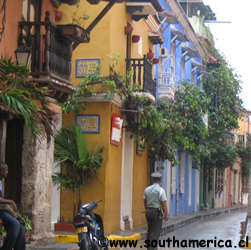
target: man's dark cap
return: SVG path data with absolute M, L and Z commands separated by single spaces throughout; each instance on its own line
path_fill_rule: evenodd
M 151 175 L 152 178 L 161 178 L 162 176 L 163 175 L 159 172 L 153 172 Z

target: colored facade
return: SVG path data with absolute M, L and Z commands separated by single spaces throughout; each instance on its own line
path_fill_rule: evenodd
M 99 93 L 94 97 L 82 99 L 87 104 L 86 109 L 77 114 L 65 115 L 63 118 L 63 126 L 74 123 L 77 116 L 88 114 L 100 116 L 100 129 L 97 133 L 87 134 L 88 143 L 90 150 L 98 146 L 104 146 L 105 150 L 103 154 L 104 160 L 97 177 L 87 185 L 83 187 L 82 194 L 83 192 L 82 202 L 89 202 L 95 200 L 104 200 L 96 211 L 101 214 L 104 220 L 104 227 L 106 233 L 138 227 L 146 224 L 144 212 L 143 192 L 148 183 L 149 176 L 148 169 L 148 160 L 146 151 L 139 154 L 136 149 L 136 144 L 130 133 L 126 128 L 122 128 L 121 139 L 117 146 L 111 143 L 111 127 L 113 115 L 121 116 L 121 110 L 122 103 L 121 99 L 116 97 L 112 100 L 107 100 L 104 96 L 101 84 L 97 84 L 96 89 Z M 116 70 L 125 76 L 127 65 L 135 59 L 144 61 L 144 56 L 154 47 L 149 37 L 149 33 L 151 29 L 144 17 L 150 16 L 144 9 L 144 3 L 138 3 L 144 10 L 139 13 L 132 0 L 124 3 L 119 3 L 114 6 L 95 27 L 91 32 L 90 39 L 90 43 L 81 44 L 73 51 L 73 62 L 72 79 L 75 85 L 84 79 L 81 75 L 81 65 L 77 62 L 86 62 L 96 60 L 100 67 L 100 72 L 102 76 L 109 76 L 109 68 L 112 62 L 111 58 L 116 58 L 119 53 L 118 65 L 117 63 Z M 72 221 L 72 196 L 70 192 L 61 191 L 60 215 L 66 221 Z M 79 9 L 85 10 L 85 15 L 91 17 L 82 24 L 87 28 L 92 19 L 104 7 L 106 3 L 101 3 L 97 5 L 91 5 L 84 1 L 81 1 Z M 58 10 L 62 12 L 62 18 L 58 24 L 69 23 L 76 8 L 76 7 L 62 4 Z M 159 10 L 160 6 L 154 1 L 148 1 L 154 14 Z M 132 33 L 125 31 L 125 29 L 129 24 L 133 29 Z M 152 76 L 152 67 L 148 73 Z M 146 86 L 143 80 L 141 88 Z M 138 41 L 134 40 L 136 36 L 140 39 Z
M 248 178 L 243 177 L 241 166 L 241 159 L 237 158 L 233 165 L 221 171 L 219 170 L 215 170 L 215 207 L 220 208 L 232 206 L 239 204 L 247 204 L 248 188 Z M 242 111 L 240 117 L 238 121 L 239 127 L 234 133 L 234 137 L 235 143 L 240 142 L 247 146 L 248 137 L 250 130 L 250 124 L 249 119 L 250 113 L 247 111 Z
M 202 60 L 205 55 L 204 49 L 198 44 L 198 40 L 193 30 L 189 25 L 189 22 L 182 8 L 174 1 L 161 1 L 162 7 L 166 11 L 158 15 L 161 23 L 163 20 L 162 29 L 165 31 L 163 35 L 165 40 L 161 45 L 155 45 L 155 53 L 160 56 L 160 62 L 155 68 L 155 76 L 158 80 L 157 97 L 161 99 L 172 98 L 175 92 L 175 89 L 184 81 L 199 87 L 202 88 L 202 79 L 203 75 L 202 70 L 203 69 Z M 187 152 L 183 152 L 177 149 L 177 158 L 180 163 L 172 168 L 167 160 L 164 164 L 163 176 L 164 174 L 163 185 L 167 191 L 170 217 L 177 216 L 182 214 L 194 212 L 199 210 L 199 191 L 200 184 L 199 182 L 200 174 L 199 170 L 192 167 L 192 157 Z
M 180 6 L 175 0 L 118 1 L 91 30 L 90 35 L 79 40 L 73 35 L 63 35 L 59 37 L 53 33 L 54 29 L 61 34 L 63 28 L 53 24 L 63 25 L 78 22 L 86 29 L 103 9 L 108 2 L 91 5 L 86 1 L 81 1 L 79 6 L 66 4 L 72 0 L 44 0 L 34 1 L 24 0 L 17 3 L 13 1 L 3 1 L 2 15 L 3 26 L 0 35 L 0 52 L 3 57 L 14 57 L 14 52 L 17 48 L 20 35 L 25 34 L 23 27 L 32 27 L 31 21 L 38 22 L 35 39 L 40 45 L 39 49 L 32 44 L 32 62 L 30 68 L 31 75 L 36 76 L 36 82 L 53 89 L 55 103 L 64 101 L 73 89 L 72 84 L 77 85 L 99 65 L 101 76 L 108 76 L 110 72 L 110 65 L 117 60 L 116 70 L 125 76 L 128 65 L 138 62 L 143 63 L 143 71 L 152 77 L 149 82 L 142 81 L 141 87 L 157 98 L 172 98 L 181 81 L 187 81 L 203 89 L 204 68 L 201 61 L 207 56 L 199 41 L 198 34 L 204 37 L 209 36 L 202 28 L 201 19 L 192 15 L 193 4 Z M 103 86 L 98 83 L 94 86 L 98 95 L 81 99 L 86 105 L 86 109 L 79 112 L 65 115 L 62 120 L 61 109 L 52 109 L 52 118 L 57 128 L 73 124 L 85 117 L 97 117 L 96 130 L 86 134 L 90 152 L 100 146 L 104 146 L 104 160 L 96 178 L 82 188 L 82 202 L 104 200 L 95 211 L 102 216 L 106 233 L 135 228 L 146 224 L 144 210 L 143 191 L 150 182 L 151 167 L 148 160 L 147 150 L 139 152 L 135 141 L 126 127 L 125 120 L 121 129 L 121 139 L 115 143 L 111 141 L 112 122 L 114 117 L 122 117 L 122 99 L 117 95 L 111 100 L 105 99 Z M 54 138 L 39 140 L 33 143 L 29 139 L 29 130 L 25 129 L 23 119 L 0 107 L 1 139 L 1 161 L 6 161 L 9 166 L 9 179 L 5 187 L 6 196 L 14 200 L 32 218 L 33 232 L 33 239 L 51 237 L 51 230 L 60 217 L 66 222 L 72 222 L 73 200 L 72 193 L 64 190 L 60 192 L 52 184 L 51 176 L 54 170 Z M 206 208 L 221 208 L 247 202 L 247 184 L 242 177 L 239 159 L 232 166 L 222 171 L 214 170 L 210 173 L 201 167 L 197 169 L 192 167 L 192 156 L 177 148 L 178 165 L 171 167 L 168 161 L 164 162 L 163 185 L 167 194 L 170 217 L 194 212 Z M 246 142 L 251 127 L 247 113 L 239 120 L 240 128 L 235 137 Z M 49 52 L 48 46 L 49 33 L 40 21 L 46 20 L 55 44 Z M 146 68 L 146 56 L 153 51 L 156 64 L 150 64 L 151 68 Z M 203 7 L 202 1 L 196 1 L 205 13 L 211 12 Z M 135 70 L 140 78 L 139 68 L 139 64 Z M 67 51 L 67 58 L 60 53 Z M 49 67 L 56 61 L 54 69 Z M 52 62 L 51 58 L 55 56 L 56 60 Z M 212 181 L 207 177 L 213 175 Z M 24 24 L 19 24 L 22 19 Z
M 31 218 L 33 227 L 32 236 L 33 239 L 47 238 L 54 237 L 51 233 L 51 218 L 52 180 L 51 176 L 54 168 L 54 138 L 46 138 L 43 126 L 39 125 L 43 137 L 39 139 L 37 138 L 32 142 L 30 138 L 30 130 L 24 126 L 24 120 L 19 114 L 2 106 L 0 110 L 1 116 L 1 161 L 5 161 L 9 167 L 9 175 L 8 180 L 4 186 L 4 192 L 6 197 L 13 199 L 21 210 Z M 44 36 L 48 31 L 42 28 L 40 21 L 47 17 L 48 27 L 54 26 L 46 14 L 46 10 L 54 14 L 54 8 L 51 1 L 36 1 L 32 3 L 27 0 L 21 1 L 2 1 L 1 6 L 1 20 L 2 26 L 0 38 L 0 50 L 1 56 L 7 59 L 11 57 L 13 62 L 16 61 L 14 52 L 18 49 L 25 47 L 29 49 L 31 56 L 31 64 L 27 65 L 31 74 L 30 79 L 36 83 L 41 87 L 41 84 L 49 89 L 57 92 L 56 96 L 50 95 L 54 103 L 50 103 L 51 119 L 56 124 L 60 123 L 60 119 L 61 110 L 57 104 L 60 100 L 60 96 L 65 95 L 66 98 L 73 90 L 71 82 L 64 77 L 60 78 L 58 73 L 64 72 L 53 72 L 54 76 L 49 75 L 51 71 L 50 65 L 45 73 L 43 66 L 48 65 L 53 49 L 49 52 L 45 44 L 49 42 L 49 37 Z M 53 81 L 53 77 L 57 77 L 57 82 Z M 62 57 L 60 64 L 66 58 Z M 38 24 L 35 28 L 33 21 Z M 55 33 L 50 35 L 55 38 Z M 42 56 L 45 52 L 46 57 Z M 45 39 L 41 39 L 43 35 Z M 34 73 L 36 76 L 34 80 Z

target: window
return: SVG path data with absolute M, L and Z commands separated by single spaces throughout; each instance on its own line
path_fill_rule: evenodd
M 22 15 L 24 20 L 29 22 L 31 21 L 35 21 L 35 11 L 34 6 L 31 2 L 31 0 L 25 0 L 23 1 L 22 10 Z
M 244 135 L 238 135 L 238 142 L 244 143 Z
M 223 192 L 224 186 L 224 170 L 220 169 L 216 169 L 215 178 L 215 193 L 220 195 L 221 192 Z

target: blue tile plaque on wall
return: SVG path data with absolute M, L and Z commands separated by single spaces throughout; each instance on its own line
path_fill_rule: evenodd
M 76 59 L 76 71 L 75 75 L 77 78 L 86 77 L 94 75 L 99 75 L 100 73 L 100 59 L 96 58 L 91 58 L 89 59 Z

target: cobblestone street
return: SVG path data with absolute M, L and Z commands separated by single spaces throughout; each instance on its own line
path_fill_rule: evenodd
M 161 237 L 161 244 L 163 245 L 165 241 L 165 247 L 161 247 L 158 249 L 170 249 L 174 250 L 183 249 L 205 249 L 209 250 L 214 249 L 244 249 L 237 247 L 240 239 L 240 222 L 245 220 L 246 212 L 242 211 L 243 212 L 234 212 L 230 214 L 221 215 L 211 218 L 199 221 L 183 227 L 173 232 Z M 189 240 L 197 240 L 201 242 L 204 240 L 212 240 L 209 247 L 188 247 Z M 167 242 L 168 239 L 172 240 L 175 238 L 176 241 L 174 246 L 172 241 L 170 241 L 170 247 L 168 247 Z M 136 249 L 146 249 L 141 245 Z M 185 244 L 187 244 L 187 247 L 181 247 Z M 226 242 L 226 247 L 220 247 L 225 244 Z M 124 249 L 133 249 L 131 248 L 121 248 Z M 178 241 L 180 245 L 178 248 Z M 216 247 L 214 246 L 216 243 Z

